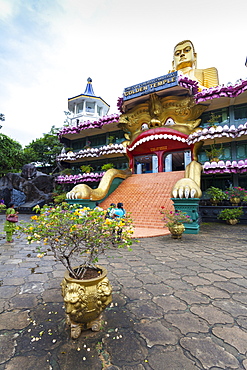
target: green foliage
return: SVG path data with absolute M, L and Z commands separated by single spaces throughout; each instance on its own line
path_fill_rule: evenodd
M 64 202 L 66 199 L 66 193 L 61 193 L 63 194 L 59 194 L 54 197 L 54 203 L 58 204 Z
M 64 170 L 60 171 L 60 175 L 71 175 L 72 174 L 72 170 L 69 168 L 65 168 Z
M 132 223 L 128 216 L 123 220 L 115 220 L 105 219 L 105 211 L 92 210 L 86 207 L 76 209 L 66 203 L 62 203 L 61 205 L 54 207 L 43 206 L 40 210 L 38 206 L 34 207 L 40 212 L 40 215 L 35 215 L 31 217 L 31 223 L 17 226 L 18 232 L 27 234 L 27 239 L 29 243 L 38 242 L 42 242 L 45 244 L 39 244 L 38 250 L 39 252 L 38 257 L 43 257 L 48 251 L 52 251 L 56 260 L 60 261 L 75 279 L 81 279 L 88 267 L 94 268 L 98 258 L 99 254 L 104 253 L 112 248 L 130 247 L 132 243 L 131 235 L 132 233 L 131 227 Z M 72 268 L 72 263 L 79 263 L 81 267 L 75 270 Z M 118 236 L 118 229 L 122 229 L 121 240 Z
M 223 147 L 222 143 L 221 145 L 218 149 L 215 144 L 213 144 L 209 147 L 211 147 L 209 151 L 207 150 L 205 150 L 205 152 L 208 158 L 211 160 L 215 158 L 220 158 L 220 157 L 223 153 Z
M 6 205 L 2 203 L 0 203 L 0 211 L 6 210 Z
M 179 225 L 185 223 L 191 223 L 192 221 L 192 220 L 189 215 L 188 215 L 184 212 L 179 210 L 177 211 L 167 211 L 163 208 L 165 207 L 161 207 L 160 213 L 164 215 L 163 218 L 162 218 L 165 224 L 165 226 L 170 227 L 175 225 Z
M 228 189 L 227 189 L 225 193 L 226 193 L 226 195 L 229 199 L 236 198 L 240 198 L 241 200 L 246 197 L 247 197 L 247 192 L 244 188 L 238 187 L 232 187 Z
M 3 134 L 0 134 L 0 175 L 3 175 L 9 172 L 17 172 L 21 170 L 22 166 L 26 163 L 21 144 L 17 142 L 9 137 Z
M 238 207 L 238 208 L 225 209 L 221 211 L 217 217 L 219 219 L 226 220 L 224 221 L 230 220 L 237 219 L 237 220 L 242 216 L 244 212 L 243 213 L 242 207 Z
M 108 144 L 112 144 L 115 138 L 114 136 L 108 136 Z
M 108 163 L 103 165 L 102 165 L 101 169 L 105 171 L 107 171 L 109 169 L 114 168 L 114 165 L 112 163 Z
M 80 168 L 83 173 L 90 173 L 93 169 L 94 168 L 90 165 L 82 165 Z
M 48 134 L 43 134 L 43 137 L 32 141 L 31 143 L 24 148 L 25 159 L 25 163 L 36 162 L 40 162 L 44 166 L 51 166 L 56 167 L 56 159 L 57 155 L 62 151 L 63 145 L 59 141 L 57 135 L 57 129 L 53 126 Z
M 227 199 L 227 196 L 224 191 L 219 188 L 217 188 L 212 186 L 206 190 L 206 192 L 210 197 L 213 202 L 221 202 L 223 200 Z
M 209 118 L 208 123 L 210 123 L 213 127 L 217 127 L 215 124 L 215 122 L 216 124 L 221 116 L 220 115 L 216 115 L 213 113 L 210 114 L 210 120 Z

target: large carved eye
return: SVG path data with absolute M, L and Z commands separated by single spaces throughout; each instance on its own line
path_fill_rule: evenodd
M 148 130 L 149 128 L 148 124 L 147 123 L 143 123 L 141 127 L 142 130 L 145 131 L 143 130 Z
M 165 125 L 175 125 L 175 123 L 173 119 L 172 118 L 168 118 L 165 123 Z

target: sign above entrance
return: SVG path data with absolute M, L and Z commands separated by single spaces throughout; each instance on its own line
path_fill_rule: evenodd
M 123 99 L 124 101 L 128 100 L 145 95 L 170 88 L 178 85 L 178 72 L 176 71 L 160 77 L 158 77 L 148 81 L 144 82 L 125 88 L 123 94 Z

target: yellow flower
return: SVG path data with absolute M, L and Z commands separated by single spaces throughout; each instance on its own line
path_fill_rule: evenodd
M 39 218 L 37 217 L 39 216 L 35 215 L 30 218 L 33 220 L 37 220 Z
M 31 226 L 29 228 L 30 232 L 31 231 L 35 228 Z

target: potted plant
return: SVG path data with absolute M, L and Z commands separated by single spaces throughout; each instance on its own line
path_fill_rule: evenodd
M 108 163 L 106 164 L 105 164 L 101 166 L 101 170 L 106 171 L 109 169 L 114 168 L 114 165 L 112 163 Z
M 242 199 L 243 200 L 247 195 L 247 191 L 243 188 L 239 187 L 232 187 L 228 189 L 225 192 L 228 198 L 233 205 L 238 205 Z
M 112 145 L 115 138 L 114 136 L 108 136 L 108 145 Z
M 90 165 L 82 165 L 80 168 L 83 173 L 90 173 L 93 169 L 94 168 Z
M 1 200 L 0 203 L 0 211 L 1 213 L 5 213 L 6 209 L 6 204 L 5 206 L 4 201 Z
M 222 190 L 216 187 L 211 186 L 211 187 L 206 190 L 206 193 L 210 196 L 210 200 L 212 204 L 213 205 L 217 205 L 219 201 L 220 202 L 226 199 L 227 199 L 227 197 L 226 193 Z
M 189 215 L 188 216 L 185 212 L 179 211 L 168 211 L 164 210 L 164 207 L 161 207 L 160 213 L 164 215 L 162 218 L 163 222 L 164 220 L 165 225 L 169 230 L 171 234 L 171 237 L 175 239 L 181 239 L 182 235 L 185 230 L 184 223 L 191 223 L 192 221 Z
M 220 158 L 223 153 L 223 147 L 221 143 L 221 146 L 217 148 L 215 143 L 210 146 L 210 150 L 205 150 L 205 154 L 206 154 L 210 161 L 211 162 L 218 162 Z
M 238 222 L 240 217 L 242 216 L 244 212 L 243 213 L 242 207 L 238 207 L 238 208 L 225 209 L 221 211 L 217 217 L 220 219 L 224 220 L 229 224 L 233 225 L 237 223 Z
M 67 270 L 61 286 L 68 320 L 67 321 L 71 327 L 71 338 L 78 338 L 82 330 L 90 328 L 95 331 L 99 331 L 101 324 L 101 312 L 112 300 L 111 295 L 112 289 L 107 276 L 107 270 L 103 267 L 97 265 L 99 254 L 106 252 L 112 248 L 121 247 L 126 247 L 130 249 L 132 243 L 131 234 L 131 221 L 128 216 L 122 221 L 106 219 L 104 211 L 92 210 L 88 208 L 77 208 L 66 203 L 54 207 L 44 206 L 43 208 L 35 207 L 40 214 L 31 217 L 31 223 L 18 226 L 19 232 L 27 234 L 28 243 L 37 242 L 44 242 L 38 246 L 38 257 L 42 257 L 50 251 L 52 252 L 56 260 L 61 262 Z M 117 238 L 117 231 L 120 227 L 122 230 L 121 239 Z

